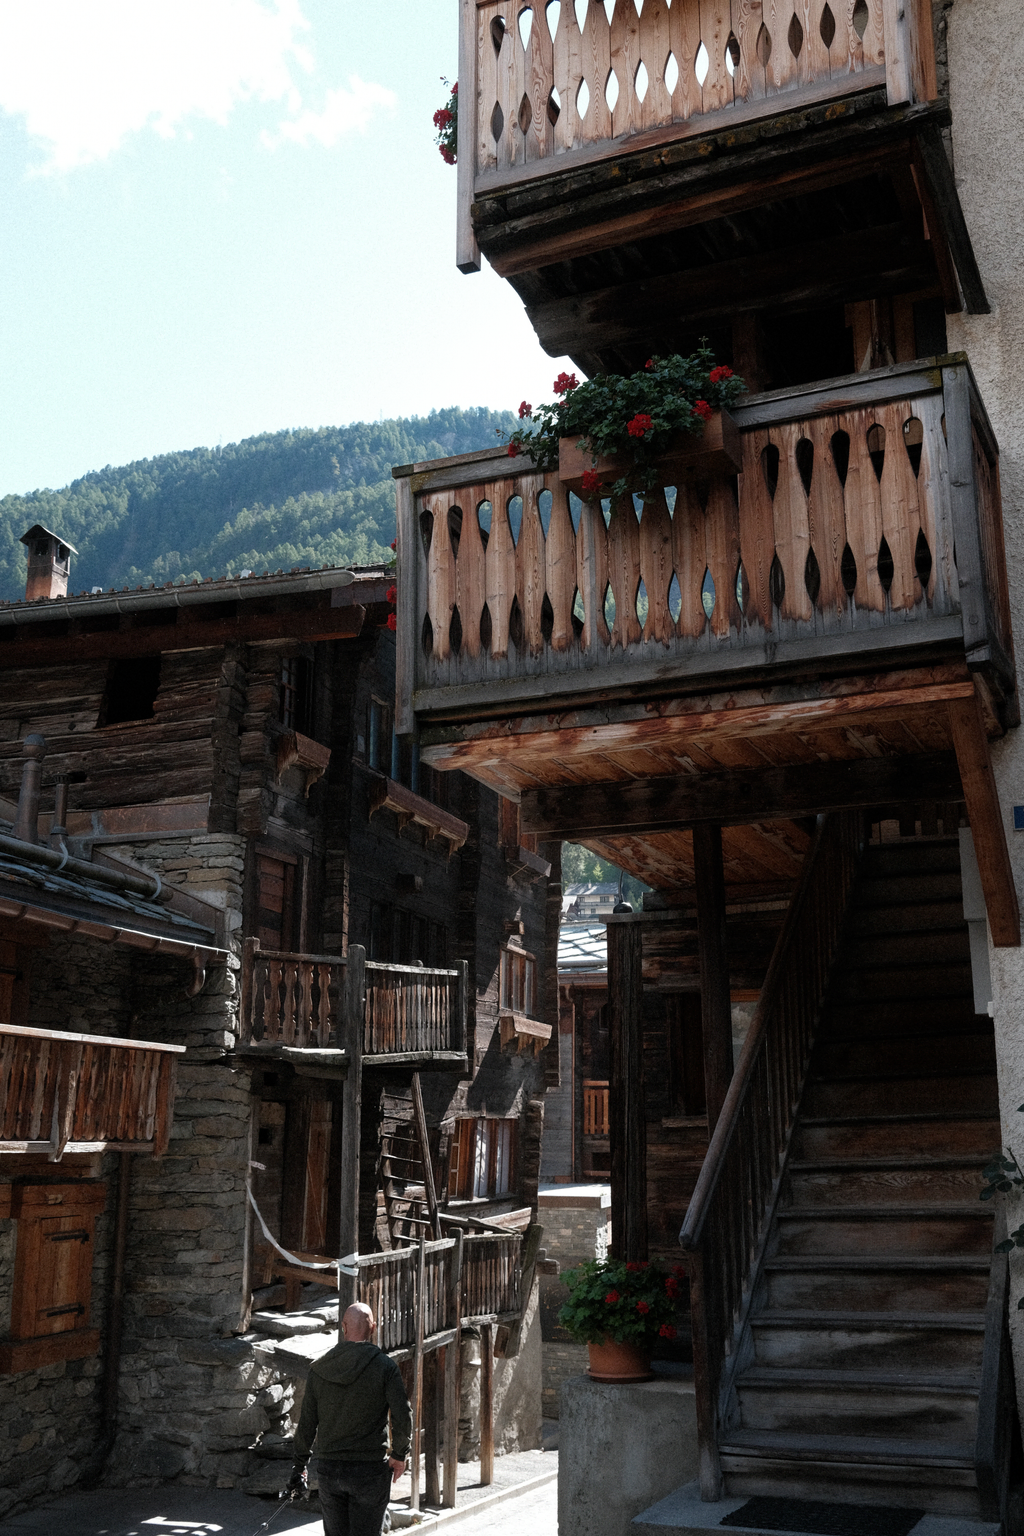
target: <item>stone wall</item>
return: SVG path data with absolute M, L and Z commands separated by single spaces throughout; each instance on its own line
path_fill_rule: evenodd
M 609 1206 L 602 1203 L 610 1198 L 610 1191 L 597 1192 L 599 1187 L 589 1186 L 596 1192 L 580 1197 L 589 1203 L 572 1206 L 562 1203 L 570 1198 L 570 1193 L 555 1191 L 541 1197 L 541 1219 L 544 1224 L 544 1245 L 546 1258 L 557 1262 L 562 1273 L 589 1259 L 604 1260 L 607 1256 L 611 1232 Z M 568 1297 L 568 1290 L 561 1276 L 541 1274 L 539 1284 L 539 1310 L 542 1338 L 542 1411 L 545 1419 L 559 1419 L 562 1387 L 567 1380 L 585 1372 L 588 1364 L 587 1346 L 577 1342 L 558 1324 L 558 1314 Z

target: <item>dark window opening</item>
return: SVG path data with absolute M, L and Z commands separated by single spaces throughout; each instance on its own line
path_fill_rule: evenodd
M 772 388 L 800 385 L 852 373 L 855 369 L 851 331 L 847 327 L 844 305 L 838 304 L 823 309 L 796 314 L 788 313 L 762 315 L 766 360 Z
M 312 708 L 312 668 L 304 657 L 293 657 L 282 660 L 280 687 L 280 722 L 288 729 L 306 735 L 310 734 Z
M 367 728 L 367 761 L 370 768 L 376 771 L 391 775 L 392 744 L 392 714 L 388 705 L 376 699 L 372 699 L 368 707 Z
M 944 355 L 948 351 L 945 307 L 941 297 L 916 301 L 913 305 L 913 318 L 915 338 L 916 356 L 922 358 Z
M 155 711 L 155 702 L 160 684 L 161 658 L 157 656 L 116 660 L 111 663 L 101 714 L 102 725 L 107 726 L 119 723 L 153 718 Z

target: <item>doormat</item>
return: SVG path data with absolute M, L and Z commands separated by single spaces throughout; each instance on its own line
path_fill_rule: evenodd
M 751 1499 L 740 1508 L 719 1520 L 720 1527 L 744 1527 L 764 1530 L 807 1533 L 811 1536 L 907 1536 L 922 1517 L 923 1510 L 878 1506 L 860 1506 L 766 1496 L 760 1496 Z

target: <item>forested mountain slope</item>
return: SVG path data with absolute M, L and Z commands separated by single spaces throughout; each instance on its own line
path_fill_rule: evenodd
M 390 557 L 395 501 L 391 465 L 458 454 L 494 445 L 496 428 L 509 429 L 516 423 L 511 413 L 451 407 L 420 417 L 264 434 L 219 448 L 196 448 L 89 473 L 67 487 L 0 498 L 0 599 L 15 600 L 24 594 L 25 564 L 20 535 L 36 521 L 63 535 L 79 551 L 72 567 L 71 588 L 74 592 L 237 573 L 329 564 L 368 564 Z

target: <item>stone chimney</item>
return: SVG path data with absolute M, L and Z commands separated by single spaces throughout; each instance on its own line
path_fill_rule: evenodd
M 22 534 L 20 542 L 27 546 L 27 568 L 26 602 L 41 598 L 53 599 L 65 596 L 68 589 L 71 555 L 78 552 L 59 536 L 38 523 Z

